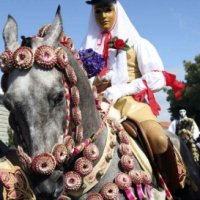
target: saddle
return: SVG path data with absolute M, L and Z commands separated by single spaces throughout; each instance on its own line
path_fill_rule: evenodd
M 135 139 L 138 139 L 141 144 L 144 144 L 142 145 L 143 149 L 147 152 L 144 152 L 148 155 L 146 156 L 149 156 L 152 161 L 154 160 L 154 155 L 149 142 L 147 138 L 146 134 L 145 134 L 143 129 L 139 123 L 130 119 L 127 119 L 123 121 L 122 124 L 124 128 L 130 136 L 131 136 Z

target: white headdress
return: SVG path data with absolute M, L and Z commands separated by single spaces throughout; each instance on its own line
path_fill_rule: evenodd
M 141 37 L 131 22 L 129 18 L 120 3 L 118 1 L 114 4 L 116 12 L 116 21 L 114 25 L 110 31 L 113 37 L 116 36 L 124 41 L 128 39 L 128 43 L 127 44 L 135 49 L 137 55 L 137 59 L 140 71 L 143 74 L 155 70 L 159 70 L 159 71 L 163 69 L 163 65 L 161 60 L 154 46 L 150 42 L 145 39 Z M 124 83 L 128 82 L 127 59 L 125 51 L 121 51 L 116 58 L 116 51 L 110 48 L 109 51 L 108 65 L 113 71 L 112 75 L 111 80 L 112 85 Z M 102 55 L 103 47 L 103 41 L 99 46 L 99 40 L 102 40 L 101 30 L 99 26 L 97 25 L 94 12 L 94 8 L 92 5 L 92 10 L 90 16 L 88 31 L 83 43 L 81 47 L 83 49 L 91 48 Z

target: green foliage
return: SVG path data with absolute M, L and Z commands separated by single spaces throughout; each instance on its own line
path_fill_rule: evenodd
M 14 134 L 13 130 L 9 127 L 7 131 L 8 135 L 8 145 L 7 143 L 8 147 L 14 147 Z
M 169 110 L 172 119 L 177 118 L 178 118 L 178 112 L 180 108 L 185 108 L 187 111 L 187 115 L 195 120 L 198 125 L 200 126 L 200 55 L 199 55 L 195 57 L 194 62 L 188 61 L 183 61 L 185 72 L 185 80 L 184 82 L 186 86 L 185 90 L 182 94 L 183 98 L 182 99 L 177 101 L 174 96 L 173 92 L 171 89 L 167 90 L 166 91 L 168 95 L 167 100 L 169 102 L 170 106 Z

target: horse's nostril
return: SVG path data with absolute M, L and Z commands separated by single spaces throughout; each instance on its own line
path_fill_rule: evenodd
M 57 179 L 56 183 L 57 181 L 57 184 L 63 184 L 64 181 L 63 176 L 61 176 Z
M 52 174 L 51 179 L 56 183 L 60 181 L 64 178 L 63 177 L 63 172 L 61 171 L 57 171 L 59 170 L 56 171 Z M 61 180 L 60 180 L 60 179 L 61 179 Z
M 46 179 L 41 182 L 42 181 L 39 181 L 34 190 L 35 194 L 36 195 L 38 200 L 54 200 L 56 199 L 62 194 L 64 187 L 63 172 L 59 170 L 56 170 Z
M 55 189 L 53 196 L 53 197 L 57 199 L 61 194 L 62 193 L 64 188 L 63 185 L 64 181 L 63 176 L 60 176 L 57 180 L 55 186 L 56 184 Z

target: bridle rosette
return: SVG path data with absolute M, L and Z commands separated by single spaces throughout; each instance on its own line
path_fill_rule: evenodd
M 46 175 L 51 175 L 54 170 L 56 166 L 56 161 L 54 157 L 51 153 L 45 153 L 41 154 L 37 156 L 35 156 L 32 160 L 32 165 L 31 163 L 32 170 L 36 173 Z
M 57 58 L 57 66 L 62 69 L 65 69 L 66 67 L 69 63 L 69 61 L 67 53 L 63 48 L 58 48 L 57 52 L 56 50 Z
M 53 68 L 57 61 L 57 56 L 54 49 L 50 46 L 46 45 L 41 45 L 43 46 L 38 47 L 35 53 L 35 59 L 37 62 L 38 63 L 44 67 L 44 68 L 51 69 Z
M 66 145 L 60 144 L 56 144 L 53 148 L 52 153 L 55 158 L 57 162 L 57 163 L 61 164 L 64 163 L 64 162 L 68 156 L 68 151 L 66 147 L 64 146 Z
M 6 72 L 10 70 L 12 66 L 13 61 L 12 56 L 12 52 L 9 50 L 7 50 L 3 52 L 0 56 L 0 65 L 3 71 Z
M 33 54 L 32 50 L 28 47 L 21 47 L 17 49 L 16 49 L 14 53 L 13 54 L 13 63 L 16 68 L 21 69 L 27 69 L 31 67 L 32 67 L 32 66 L 34 62 Z

